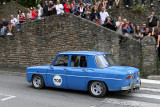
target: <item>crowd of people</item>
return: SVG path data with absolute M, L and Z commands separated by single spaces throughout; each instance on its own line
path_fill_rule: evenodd
M 97 2 L 93 5 L 92 5 L 90 0 L 73 0 L 70 2 L 69 0 L 65 0 L 61 2 L 57 0 L 53 2 L 52 0 L 48 2 L 49 1 L 45 0 L 43 8 L 40 4 L 36 7 L 38 8 L 37 10 L 34 6 L 31 11 L 31 9 L 27 8 L 27 12 L 26 15 L 21 11 L 23 10 L 18 9 L 16 18 L 12 15 L 10 16 L 11 20 L 9 21 L 8 21 L 4 18 L 3 17 L 0 26 L 1 32 L 1 36 L 2 36 L 6 35 L 6 31 L 8 30 L 7 36 L 8 35 L 12 35 L 12 28 L 17 25 L 17 30 L 20 31 L 20 27 L 21 23 L 23 23 L 27 21 L 32 21 L 32 22 L 38 19 L 42 19 L 48 16 L 59 14 L 68 13 L 75 15 L 80 17 L 98 24 L 103 26 L 116 32 L 117 34 L 135 38 L 139 41 L 140 41 L 145 37 L 150 37 L 152 36 L 156 38 L 157 42 L 157 47 L 159 47 L 160 43 L 160 34 L 158 29 L 159 27 L 159 19 L 156 17 L 154 12 L 152 12 L 150 16 L 148 17 L 148 21 L 147 25 L 146 23 L 142 24 L 142 26 L 138 25 L 136 25 L 126 19 L 122 19 L 120 15 L 117 21 L 116 21 L 111 17 L 110 16 L 106 10 L 107 5 L 112 6 L 108 8 L 111 8 L 113 5 L 113 1 L 115 1 L 117 9 L 119 6 L 119 1 L 121 0 L 97 0 Z M 127 7 L 132 5 L 133 1 L 133 0 L 124 0 L 125 6 Z M 142 5 L 145 5 L 145 0 L 142 0 Z M 153 0 L 150 0 L 151 5 L 153 5 Z M 136 5 L 138 4 L 138 0 L 135 0 L 136 1 Z

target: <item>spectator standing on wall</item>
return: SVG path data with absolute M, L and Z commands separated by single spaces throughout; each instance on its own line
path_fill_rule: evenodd
M 103 25 L 107 17 L 109 17 L 109 16 L 108 12 L 105 12 L 105 8 L 103 6 L 101 9 L 100 15 L 101 25 Z
M 43 14 L 43 9 L 39 3 L 37 7 L 38 7 L 38 19 L 41 19 Z
M 158 54 L 159 60 L 160 62 L 160 35 L 158 35 L 157 46 L 158 50 Z
M 144 33 L 145 32 L 146 24 L 144 22 L 142 25 L 141 32 Z
M 131 23 L 128 22 L 127 19 L 123 19 L 123 23 L 124 23 L 122 26 L 122 30 L 124 35 L 126 36 L 130 36 L 131 32 L 133 28 L 133 25 L 132 27 Z
M 116 33 L 119 35 L 123 35 L 122 31 L 122 27 L 123 23 L 121 17 L 119 15 L 118 20 L 116 23 Z
M 2 24 L 0 24 L 1 34 L 3 36 L 5 36 L 5 34 L 8 28 L 8 23 L 9 25 L 8 20 L 7 22 L 5 18 L 2 18 Z
M 141 36 L 142 34 L 140 28 L 140 26 L 136 26 L 135 28 L 134 37 L 138 40 L 140 41 L 141 40 Z
M 80 7 L 79 6 L 77 11 L 79 16 L 82 16 L 80 17 L 85 18 L 85 13 L 84 15 L 85 9 L 83 5 L 83 2 L 82 4 L 81 2 Z
M 150 16 L 148 18 L 149 28 L 151 32 L 152 30 L 152 28 L 155 27 L 159 27 L 159 23 L 158 19 L 155 15 L 155 12 L 152 12 Z
M 145 4 L 145 0 L 142 0 L 142 6 L 146 5 Z M 153 6 L 153 0 L 150 0 L 150 5 Z
M 159 31 L 157 27 L 153 27 L 152 29 L 152 33 L 151 36 L 155 37 L 156 41 L 158 40 Z
M 64 8 L 66 13 L 70 13 L 71 11 L 71 6 L 69 2 L 69 0 L 66 0 L 66 5 L 65 3 Z
M 111 9 L 113 5 L 114 0 L 109 0 L 109 9 Z
M 9 27 L 9 33 L 6 35 L 12 35 L 12 32 L 13 26 L 17 26 L 19 31 L 19 25 L 17 25 L 18 23 L 17 17 L 16 19 L 13 15 L 11 15 L 11 19 L 10 23 L 8 27 Z
M 56 9 L 53 3 L 53 1 L 49 1 L 49 8 L 48 9 L 50 17 L 52 15 L 58 14 L 57 13 Z
M 27 9 L 27 20 L 31 20 L 32 16 L 32 12 L 28 7 Z
M 48 9 L 49 7 L 48 2 L 49 1 L 45 0 L 44 4 L 45 2 L 45 4 L 43 8 L 43 16 L 49 16 L 49 12 Z
M 38 18 L 37 11 L 36 13 L 36 8 L 34 6 L 32 12 L 32 16 L 31 20 L 37 20 Z
M 78 6 L 79 8 L 82 2 L 84 7 L 85 6 L 87 5 L 83 2 L 81 1 L 83 0 L 79 0 L 79 2 Z
M 116 6 L 118 8 L 119 8 L 119 4 L 120 0 L 115 0 Z
M 90 17 L 91 11 L 89 7 L 90 6 L 86 6 L 85 13 L 84 11 L 85 17 L 85 19 L 90 20 Z
M 72 0 L 71 7 L 71 13 L 75 15 L 77 14 L 77 8 L 75 2 L 75 0 Z
M 61 3 L 60 5 L 60 1 L 58 0 L 57 1 L 57 5 L 55 6 L 56 8 L 57 14 L 58 14 L 64 13 L 64 9 L 63 11 L 64 7 Z
M 114 19 L 113 21 L 113 18 L 109 17 L 107 17 L 105 22 L 103 26 L 108 28 L 109 29 L 116 31 Z
M 102 5 L 105 9 L 107 8 L 108 0 L 103 0 Z
M 145 28 L 145 32 L 143 34 L 142 32 L 141 38 L 148 37 L 152 36 L 151 35 L 151 32 L 149 32 L 149 28 Z
M 97 1 L 99 2 L 96 2 L 95 6 L 97 7 L 97 10 L 100 10 L 100 5 L 101 1 Z
M 128 8 L 130 4 L 130 0 L 123 0 L 124 2 L 125 7 L 127 7 Z
M 91 20 L 96 23 L 99 24 L 97 23 L 101 24 L 99 22 L 100 16 L 99 11 L 98 11 L 96 6 L 95 5 L 91 14 Z

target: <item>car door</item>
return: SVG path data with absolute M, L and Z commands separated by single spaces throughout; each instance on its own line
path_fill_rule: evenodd
M 87 57 L 85 56 L 76 55 L 72 55 L 71 58 L 70 65 L 69 63 L 70 67 L 67 68 L 67 88 L 70 89 L 80 90 L 84 90 L 86 82 L 86 73 L 87 61 Z
M 68 66 L 69 56 L 67 55 L 61 55 L 57 57 L 56 60 L 52 66 L 51 64 L 51 67 L 47 74 L 47 81 L 49 86 L 51 87 L 66 88 L 66 70 Z

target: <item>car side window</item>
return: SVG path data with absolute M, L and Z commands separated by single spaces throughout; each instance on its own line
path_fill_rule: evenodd
M 56 60 L 54 64 L 54 66 L 67 66 L 68 65 L 68 61 L 69 57 L 68 55 L 61 55 L 63 56 L 59 56 Z
M 81 56 L 73 55 L 71 58 L 71 62 L 70 67 L 87 67 L 87 63 L 86 56 Z

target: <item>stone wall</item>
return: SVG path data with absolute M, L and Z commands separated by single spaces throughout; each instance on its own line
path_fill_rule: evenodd
M 142 65 L 141 69 L 142 67 L 141 71 L 143 72 L 143 76 L 153 75 L 155 69 L 153 68 L 156 68 L 156 64 L 155 66 L 156 60 L 156 50 L 155 52 L 156 48 L 155 46 L 156 44 L 155 38 L 151 37 L 149 38 L 144 38 L 141 43 L 142 43 L 142 54 L 141 63 Z
M 0 21 L 1 23 L 1 19 L 4 18 L 5 18 L 9 21 L 10 20 L 10 16 L 11 14 L 15 16 L 16 17 L 17 17 L 18 11 L 18 9 L 22 10 L 22 12 L 26 13 L 26 8 L 20 5 L 15 2 L 8 2 L 7 4 L 0 6 Z
M 114 32 L 103 27 L 93 23 L 81 18 L 74 16 L 70 14 L 66 14 L 62 15 L 59 15 L 48 17 L 42 20 L 37 20 L 36 22 L 32 23 L 24 23 L 21 27 L 21 31 L 17 33 L 15 28 L 14 36 L 2 38 L 0 38 L 0 65 L 3 66 L 13 66 L 24 67 L 36 65 L 50 64 L 53 60 L 56 54 L 60 52 L 69 51 L 80 51 L 84 50 L 84 51 L 88 50 L 97 51 L 103 51 L 111 53 L 113 53 L 116 60 L 118 61 L 119 59 L 119 36 Z
M 113 3 L 113 7 L 114 8 L 110 9 L 109 10 L 107 6 L 107 11 L 108 11 L 110 16 L 112 16 L 116 21 L 118 17 L 118 16 L 122 16 L 122 18 L 126 18 L 127 19 L 133 23 L 135 24 L 133 25 L 140 25 L 141 27 L 142 23 L 147 23 L 147 19 L 148 17 L 151 13 L 153 11 L 155 12 L 157 17 L 160 18 L 160 2 L 157 1 L 159 0 L 153 0 L 154 4 L 154 6 L 152 7 L 150 7 L 150 0 L 146 0 L 146 4 L 147 8 L 142 12 L 136 11 L 134 11 L 135 6 L 134 3 L 135 5 L 135 0 L 132 1 L 134 1 L 133 4 L 133 8 L 126 8 L 124 5 L 123 0 L 120 0 L 120 8 L 116 8 L 115 6 L 115 2 Z M 10 15 L 13 14 L 16 18 L 17 14 L 18 9 L 21 9 L 25 14 L 26 12 L 26 8 L 24 8 L 24 7 L 20 5 L 15 2 L 8 2 L 7 4 L 0 6 L 0 20 L 3 17 L 7 19 L 8 20 L 10 20 Z M 141 0 L 139 0 L 139 4 L 141 4 Z
M 160 20 L 160 2 L 157 1 L 159 0 L 153 0 L 154 4 L 153 2 L 154 6 L 151 7 L 150 4 L 150 0 L 145 0 L 146 2 L 146 6 L 145 10 L 141 12 L 139 11 L 134 11 L 135 7 L 135 0 L 133 0 L 133 7 L 131 8 L 126 8 L 124 5 L 124 0 L 120 0 L 120 7 L 118 8 L 115 7 L 115 1 L 112 9 L 107 9 L 107 10 L 112 17 L 116 20 L 117 20 L 118 16 L 121 16 L 122 18 L 126 18 L 127 20 L 132 22 L 134 25 L 138 25 L 141 26 L 143 22 L 144 23 L 148 23 L 148 16 L 152 13 L 150 12 L 154 11 L 156 15 Z M 138 0 L 140 5 L 142 5 L 141 1 L 143 0 Z
M 141 50 L 142 52 L 141 48 L 142 50 L 141 44 L 140 42 L 132 38 L 121 36 L 120 35 L 119 46 L 120 44 L 119 56 L 119 60 L 121 65 L 133 66 L 139 68 L 141 68 L 141 63 L 140 65 L 141 59 Z
M 152 73 L 155 67 L 155 40 L 152 38 L 145 38 L 142 42 L 142 44 L 134 39 L 118 35 L 117 36 L 115 32 L 103 27 L 91 22 L 87 21 L 84 19 L 74 16 L 70 14 L 66 14 L 62 15 L 58 15 L 47 17 L 42 20 L 38 20 L 33 23 L 29 22 L 21 25 L 21 30 L 19 33 L 15 27 L 13 31 L 14 36 L 7 36 L 3 38 L 0 38 L 0 66 L 20 67 L 24 67 L 38 65 L 50 64 L 53 60 L 57 53 L 67 51 L 80 51 L 84 50 L 95 51 L 103 51 L 108 52 L 113 54 L 115 59 L 120 65 L 124 65 L 136 67 L 140 68 L 144 73 L 146 75 Z M 5 15 L 6 18 L 10 16 L 7 10 L 7 5 L 6 5 L 0 7 L 0 12 L 4 11 L 0 17 L 2 17 Z M 12 8 L 11 11 L 15 11 L 14 14 L 16 14 L 16 10 L 20 7 L 13 3 L 9 3 L 8 5 L 11 5 Z M 6 8 L 3 7 L 6 6 Z

